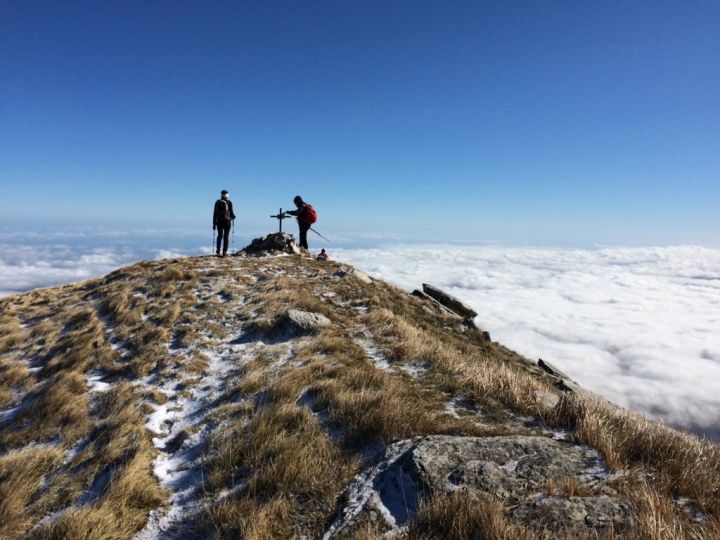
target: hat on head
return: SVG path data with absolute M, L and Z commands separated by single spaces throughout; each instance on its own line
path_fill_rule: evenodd
M 301 204 L 304 202 L 301 196 L 298 195 L 294 197 L 293 202 L 296 204 Z
M 221 192 L 221 194 L 227 194 L 229 193 L 228 190 L 224 189 Z

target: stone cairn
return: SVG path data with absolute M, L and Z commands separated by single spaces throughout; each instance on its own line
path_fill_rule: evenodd
M 254 239 L 250 244 L 240 251 L 244 253 L 254 255 L 259 255 L 265 253 L 277 253 L 282 252 L 292 254 L 301 253 L 295 242 L 294 236 L 288 233 L 278 232 Z

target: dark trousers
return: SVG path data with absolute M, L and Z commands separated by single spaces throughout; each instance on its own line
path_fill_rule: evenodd
M 299 227 L 299 247 L 303 248 L 308 249 L 307 236 L 308 231 L 312 225 L 301 224 L 300 222 Z
M 222 241 L 223 254 L 226 254 L 228 250 L 229 239 L 232 222 L 230 221 L 222 221 L 217 224 L 217 233 L 216 253 L 219 253 L 221 248 L 221 243 Z

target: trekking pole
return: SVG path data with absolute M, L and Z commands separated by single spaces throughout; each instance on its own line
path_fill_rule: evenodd
M 212 235 L 211 254 L 215 251 L 215 228 L 213 228 Z
M 309 231 L 310 230 L 328 242 L 330 242 L 330 240 L 325 237 L 321 234 L 311 227 L 310 227 Z
M 234 233 L 235 229 L 234 224 L 234 218 L 232 221 L 232 250 L 234 253 L 234 247 L 235 243 L 234 238 Z

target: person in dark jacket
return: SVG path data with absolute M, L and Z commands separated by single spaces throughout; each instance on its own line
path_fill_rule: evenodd
M 220 199 L 215 202 L 213 216 L 213 230 L 217 230 L 216 255 L 224 257 L 227 255 L 230 232 L 233 221 L 236 217 L 233 211 L 232 203 L 229 198 L 229 194 L 227 190 L 222 190 Z M 222 244 L 222 256 L 221 253 L 221 242 Z
M 307 234 L 312 225 L 313 221 L 310 215 L 312 211 L 311 206 L 303 201 L 302 197 L 298 195 L 295 197 L 293 201 L 297 208 L 297 210 L 287 211 L 287 214 L 293 215 L 297 217 L 299 228 L 299 247 L 308 250 Z

